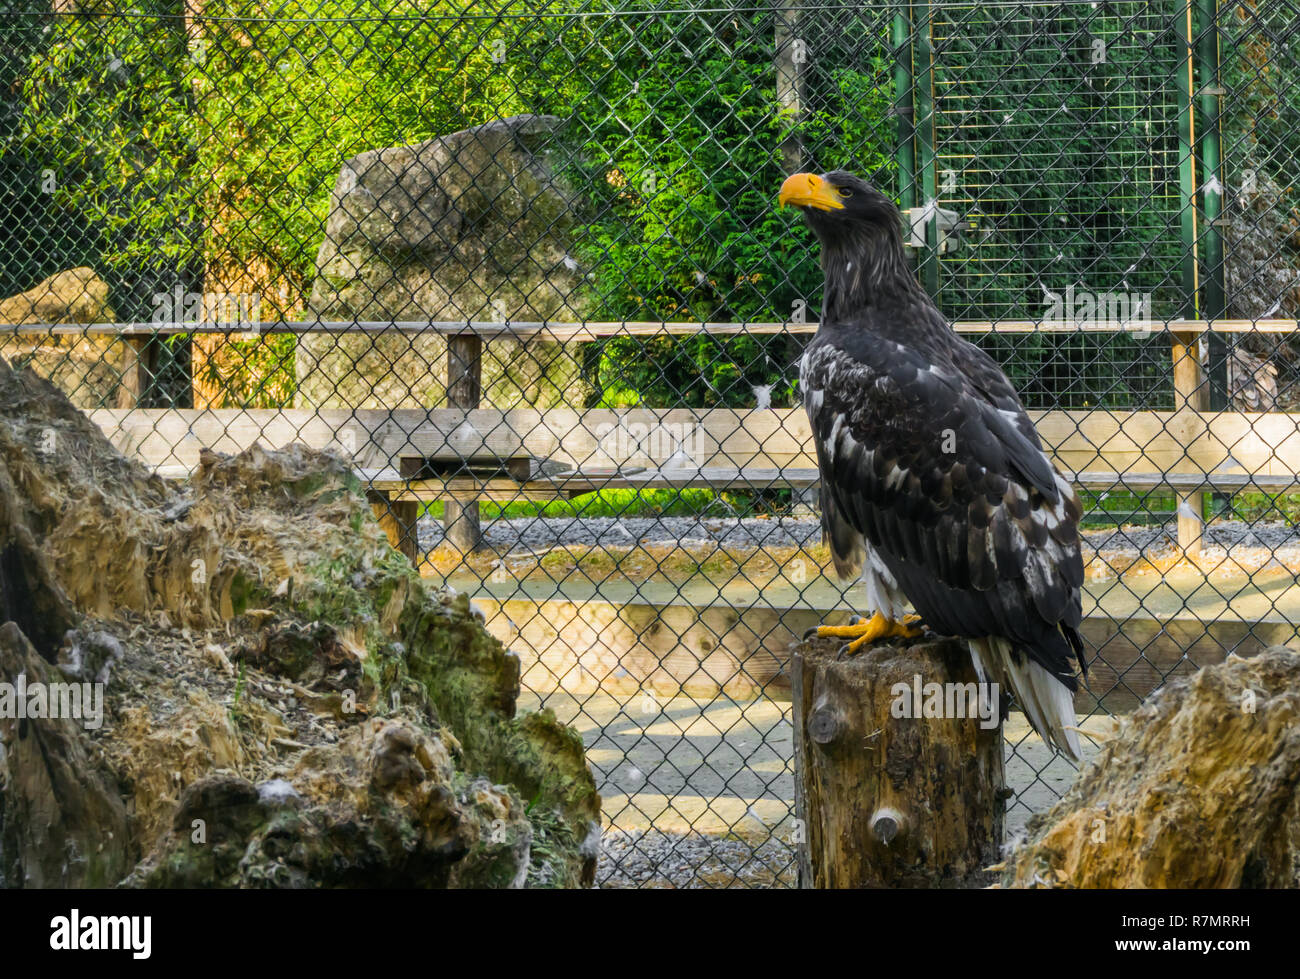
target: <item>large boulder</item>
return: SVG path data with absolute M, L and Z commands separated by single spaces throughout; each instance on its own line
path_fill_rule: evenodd
M 568 250 L 567 235 L 578 207 L 576 197 L 553 172 L 560 119 L 521 114 L 413 145 L 366 151 L 344 162 L 335 185 L 310 304 L 312 315 L 328 321 L 511 320 L 580 320 L 584 313 L 583 277 Z M 440 336 L 391 333 L 381 336 L 309 334 L 299 342 L 297 369 L 300 405 L 340 407 L 435 407 L 444 404 L 446 340 Z M 486 345 L 483 361 L 484 403 L 504 407 L 527 404 L 545 407 L 582 402 L 578 359 L 555 342 L 493 340 Z
M 206 452 L 198 471 L 184 484 L 165 481 L 117 453 L 96 427 L 44 380 L 0 362 L 0 810 L 0 886 L 576 886 L 593 881 L 600 801 L 578 735 L 547 713 L 516 713 L 520 662 L 488 634 L 464 595 L 430 589 L 388 543 L 355 476 L 342 460 L 298 446 L 271 453 L 256 447 L 232 458 Z M 35 689 L 52 706 L 56 683 L 79 712 L 42 717 L 30 706 Z
M 1242 159 L 1239 172 L 1255 175 L 1250 189 L 1228 188 L 1230 196 L 1223 215 L 1226 222 L 1224 248 L 1226 279 L 1227 317 L 1239 319 L 1286 318 L 1300 317 L 1300 217 L 1291 203 L 1295 193 L 1289 183 L 1275 178 L 1263 157 L 1256 154 Z M 1300 343 L 1284 334 L 1247 334 L 1238 336 L 1232 345 L 1228 367 L 1229 398 L 1233 409 L 1248 411 L 1300 411 Z
M 116 405 L 129 354 L 124 341 L 114 336 L 78 335 L 15 336 L 0 329 L 0 357 L 29 366 L 38 373 L 54 382 L 80 408 L 110 407 Z M 81 324 L 115 322 L 116 316 L 109 302 L 109 286 L 90 267 L 80 267 L 56 273 L 26 291 L 0 301 L 0 325 Z

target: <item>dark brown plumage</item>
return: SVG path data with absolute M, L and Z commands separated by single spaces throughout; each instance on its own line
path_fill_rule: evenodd
M 1074 667 L 1084 668 L 1080 626 L 1083 571 L 1078 530 L 1081 508 L 1073 488 L 1053 467 L 1012 385 L 991 357 L 959 337 L 915 279 L 903 251 L 899 213 L 892 201 L 850 173 L 790 177 L 781 198 L 800 207 L 821 243 L 825 283 L 820 326 L 801 363 L 800 381 L 821 470 L 822 522 L 836 568 L 843 578 L 861 571 L 872 606 L 897 621 L 909 603 L 934 632 L 970 639 L 977 669 L 1010 688 L 1043 738 L 1078 757 L 1070 694 L 1078 688 Z

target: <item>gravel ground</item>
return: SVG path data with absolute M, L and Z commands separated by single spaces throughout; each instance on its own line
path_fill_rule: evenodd
M 820 524 L 816 518 L 791 518 L 769 519 L 650 517 L 642 518 L 528 517 L 489 521 L 483 524 L 483 535 L 488 546 L 499 553 L 540 551 L 561 546 L 632 547 L 639 543 L 687 547 L 788 548 L 817 543 L 820 538 Z M 425 518 L 419 525 L 420 543 L 426 549 L 434 549 L 442 540 L 442 523 Z
M 790 548 L 814 545 L 820 541 L 820 523 L 816 517 L 746 518 L 635 517 L 631 518 L 530 517 L 490 521 L 484 523 L 484 537 L 489 547 L 500 554 L 542 551 L 557 547 L 632 547 L 639 543 L 658 546 L 750 548 Z M 1204 546 L 1228 551 L 1249 550 L 1269 552 L 1285 563 L 1300 562 L 1300 531 L 1281 523 L 1249 523 L 1242 521 L 1224 521 L 1207 526 Z M 1172 523 L 1164 526 L 1137 526 L 1084 532 L 1087 545 L 1106 553 L 1156 556 L 1174 546 L 1175 528 Z M 429 551 L 438 546 L 443 538 L 441 522 L 425 519 L 419 524 L 420 544 Z
M 596 877 L 597 886 L 607 888 L 637 888 L 792 887 L 796 884 L 795 851 L 785 840 L 773 836 L 761 841 L 691 834 L 666 833 L 655 830 L 622 831 L 605 829 Z

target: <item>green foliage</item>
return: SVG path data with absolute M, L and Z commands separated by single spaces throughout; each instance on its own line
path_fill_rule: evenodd
M 259 293 L 264 317 L 303 313 L 333 186 L 341 161 L 364 150 L 419 141 L 517 112 L 541 112 L 565 117 L 574 158 L 559 161 L 589 202 L 573 251 L 589 272 L 594 320 L 785 321 L 803 301 L 814 319 L 821 283 L 811 236 L 795 214 L 774 209 L 774 190 L 790 167 L 855 169 L 897 194 L 894 66 L 888 9 L 806 14 L 799 30 L 813 55 L 800 71 L 803 114 L 796 122 L 779 111 L 773 12 L 752 8 L 630 17 L 619 0 L 512 1 L 491 9 L 469 0 L 371 0 L 211 0 L 188 29 L 181 0 L 140 0 L 127 16 L 105 16 L 109 5 L 81 4 L 77 15 L 27 19 L 0 58 L 7 93 L 0 101 L 0 172 L 24 189 L 25 209 L 0 213 L 5 242 L 45 236 L 22 248 L 4 272 L 25 288 L 43 267 L 91 244 L 93 264 L 115 284 L 114 304 L 122 318 L 149 318 L 149 292 L 181 281 L 211 291 Z M 1045 310 L 1045 289 L 1083 288 L 1152 293 L 1155 316 L 1181 313 L 1176 97 L 1170 79 L 1179 57 L 1166 4 L 936 8 L 943 48 L 935 81 L 938 147 L 942 205 L 980 218 L 981 234 L 971 249 L 942 259 L 942 304 L 955 319 L 1036 318 Z M 790 406 L 800 340 L 788 337 L 698 335 L 673 339 L 616 338 L 593 345 L 586 358 L 594 405 Z M 1034 406 L 1167 407 L 1167 365 L 1139 339 L 1037 336 L 983 338 Z M 1224 13 L 1225 146 L 1265 157 L 1286 187 L 1300 143 L 1288 109 L 1300 99 L 1281 14 Z M 221 356 L 195 361 L 196 384 L 224 392 L 222 405 L 274 406 L 293 398 L 292 338 L 231 342 Z M 51 169 L 54 193 L 36 194 L 35 178 Z M 172 342 L 183 365 L 189 337 Z
M 1221 515 L 1228 519 L 1243 520 L 1252 523 L 1267 521 L 1280 521 L 1291 527 L 1300 526 L 1300 493 L 1278 494 L 1252 493 L 1241 493 L 1231 496 L 1229 508 Z
M 583 184 L 599 192 L 599 219 L 589 226 L 579 251 L 594 271 L 602 319 L 622 320 L 724 322 L 788 320 L 801 300 L 814 317 L 821 279 L 810 232 L 794 214 L 775 210 L 775 192 L 788 169 L 781 156 L 786 124 L 777 110 L 770 18 L 746 14 L 722 22 L 668 19 L 647 24 L 637 35 L 637 56 L 655 70 L 617 76 L 603 96 L 616 115 L 583 109 L 582 124 L 589 127 L 588 158 L 608 161 L 587 174 Z M 767 388 L 774 407 L 794 404 L 794 370 L 800 344 L 790 339 L 755 336 L 728 338 L 697 336 L 648 340 L 615 338 L 601 345 L 595 379 L 598 405 L 754 406 L 758 387 Z M 810 112 L 793 130 L 807 160 L 817 160 L 821 169 L 851 168 L 892 184 L 892 128 L 883 124 L 892 96 L 886 61 L 877 56 L 869 71 L 857 68 L 861 49 L 842 53 L 833 48 L 813 65 L 805 82 Z
M 47 41 L 38 18 L 17 16 L 7 9 L 0 52 L 0 184 L 7 192 L 0 195 L 0 251 L 7 259 L 0 266 L 0 296 L 12 295 L 57 271 L 86 263 L 86 257 L 98 254 L 100 245 L 80 227 L 60 227 L 59 214 L 48 192 L 48 161 L 30 152 L 23 137 L 25 109 L 24 80 L 31 67 L 32 55 Z
M 789 509 L 790 490 L 730 492 L 701 489 L 678 490 L 600 490 L 571 499 L 559 499 L 546 501 L 480 502 L 480 514 L 484 520 L 529 517 L 698 517 L 744 517 L 782 512 Z M 443 503 L 436 501 L 427 504 L 424 511 L 430 518 L 442 520 Z
M 1153 317 L 1178 316 L 1185 310 L 1179 262 L 1180 252 L 1177 93 L 1172 81 L 1178 60 L 1167 5 L 1127 3 L 1100 7 L 1064 5 L 1034 9 L 994 6 L 939 14 L 962 22 L 959 30 L 942 25 L 946 42 L 935 80 L 939 205 L 976 217 L 982 230 L 967 249 L 941 259 L 941 303 L 947 315 L 957 320 L 1041 319 L 1049 309 L 1048 290 L 1062 295 L 1069 286 L 1088 292 L 1150 295 Z M 1168 361 L 1150 355 L 1151 342 L 1124 335 L 1032 335 L 978 338 L 977 342 L 1002 363 L 1030 407 L 1164 408 L 1171 405 Z
M 983 234 L 976 248 L 944 259 L 943 297 L 946 311 L 955 319 L 1035 319 L 1046 310 L 1045 290 L 1063 291 L 1069 284 L 1098 291 L 1155 292 L 1154 315 L 1176 315 L 1181 307 L 1176 90 L 1171 81 L 1178 57 L 1163 4 L 1146 8 L 1126 3 L 1109 10 L 1065 5 L 1037 11 L 1029 18 L 1010 6 L 957 13 L 963 28 L 950 31 L 936 79 L 936 119 L 940 204 L 979 215 Z
M 199 140 L 200 184 L 219 259 L 239 267 L 260 267 L 285 276 L 284 286 L 300 301 L 305 300 L 329 207 L 329 194 L 343 160 L 364 150 L 419 142 L 494 118 L 531 110 L 519 77 L 533 68 L 525 59 L 494 64 L 492 41 L 511 34 L 498 23 L 449 19 L 468 8 L 458 1 L 421 5 L 427 18 L 414 20 L 396 16 L 411 13 L 407 0 L 378 0 L 363 6 L 367 20 L 350 25 L 345 19 L 359 10 L 350 0 L 302 0 L 286 3 L 257 0 L 219 0 L 204 7 L 209 18 L 249 18 L 203 22 L 205 56 L 194 86 L 204 126 Z
M 53 19 L 50 40 L 33 53 L 23 83 L 23 148 L 32 160 L 58 161 L 58 204 L 72 227 L 93 229 L 107 241 L 97 263 L 130 279 L 194 266 L 206 291 L 259 293 L 264 316 L 295 314 L 306 307 L 332 186 L 342 160 L 366 149 L 412 143 L 518 112 L 542 112 L 566 117 L 578 155 L 566 165 L 590 199 L 590 219 L 577 228 L 575 251 L 590 269 L 595 319 L 782 320 L 800 299 L 814 306 L 820 279 L 809 235 L 792 213 L 776 213 L 773 196 L 786 170 L 772 64 L 773 23 L 767 13 L 627 19 L 599 14 L 620 8 L 608 3 L 508 4 L 492 16 L 464 0 L 423 4 L 416 19 L 407 0 L 376 0 L 359 8 L 348 0 L 211 0 L 187 35 L 179 0 L 152 0 L 131 17 L 74 16 Z M 591 357 L 599 404 L 753 405 L 756 387 L 769 387 L 773 405 L 791 404 L 798 343 L 782 339 L 697 337 L 673 341 L 610 341 Z M 850 46 L 817 60 L 807 71 L 810 112 L 797 131 L 809 160 L 887 174 L 891 163 L 888 66 L 880 56 L 861 68 L 860 48 Z M 262 406 L 292 397 L 292 383 L 281 377 L 292 342 L 230 349 L 196 381 L 232 391 L 225 403 Z M 147 299 L 136 297 L 137 308 L 118 310 L 128 318 L 148 318 Z M 878 26 L 856 24 L 855 30 L 875 44 Z
M 1294 44 L 1295 12 L 1283 6 L 1262 4 L 1253 9 L 1245 6 L 1231 8 L 1221 13 L 1222 34 L 1221 73 L 1227 93 L 1223 120 L 1224 152 L 1230 190 L 1249 193 L 1245 170 L 1262 170 L 1282 187 L 1289 205 L 1300 205 L 1300 128 L 1295 125 L 1300 108 L 1300 64 Z
M 51 18 L 46 42 L 37 47 L 21 80 L 23 108 L 17 128 L 16 150 L 50 171 L 52 201 L 62 214 L 64 234 L 84 234 L 88 225 L 102 241 L 100 268 L 155 268 L 163 259 L 179 265 L 194 260 L 204 221 L 191 178 L 200 133 L 185 68 L 188 57 L 183 27 L 177 20 L 120 18 L 92 12 L 83 16 Z M 180 4 L 166 0 L 145 0 L 137 5 L 146 17 L 174 14 Z

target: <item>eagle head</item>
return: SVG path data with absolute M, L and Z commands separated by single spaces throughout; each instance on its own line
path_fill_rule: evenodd
M 787 178 L 780 189 L 778 203 L 798 207 L 821 243 L 821 263 L 825 276 L 823 295 L 823 318 L 849 318 L 871 303 L 890 296 L 913 302 L 919 289 L 904 252 L 900 213 L 893 200 L 859 177 L 843 170 L 823 174 L 797 173 Z
M 897 206 L 890 198 L 859 177 L 846 171 L 833 171 L 824 174 L 796 173 L 786 178 L 779 192 L 778 203 L 782 206 L 789 204 L 801 209 L 807 222 L 824 244 L 830 244 L 846 237 L 856 238 L 866 231 L 885 232 L 901 241 L 900 215 Z

